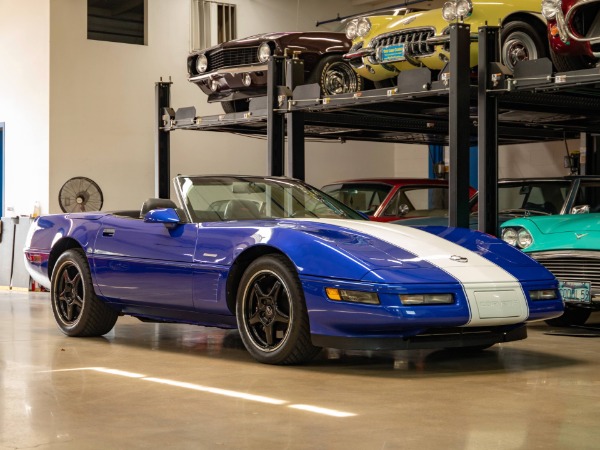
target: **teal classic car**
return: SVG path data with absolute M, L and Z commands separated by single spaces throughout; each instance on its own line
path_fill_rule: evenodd
M 559 279 L 559 286 L 565 305 L 565 313 L 560 317 L 548 320 L 548 324 L 561 326 L 572 325 L 583 325 L 594 310 L 600 310 L 600 181 L 583 179 L 569 194 L 571 201 L 570 214 L 558 215 L 527 216 L 506 221 L 501 225 L 501 235 L 503 240 L 520 249 L 549 269 Z

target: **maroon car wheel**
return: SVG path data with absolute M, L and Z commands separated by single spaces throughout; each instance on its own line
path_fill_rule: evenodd
M 331 55 L 321 59 L 308 77 L 307 84 L 317 83 L 320 85 L 322 94 L 326 96 L 347 93 L 359 92 L 363 87 L 363 80 L 340 55 Z

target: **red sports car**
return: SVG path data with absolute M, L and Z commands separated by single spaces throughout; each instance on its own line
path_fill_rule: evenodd
M 436 179 L 390 178 L 374 178 L 372 179 L 359 179 L 342 181 L 324 186 L 322 190 L 333 197 L 356 210 L 368 215 L 370 219 L 375 221 L 386 222 L 402 219 L 418 217 L 444 216 L 448 214 L 448 181 Z M 471 188 L 470 192 L 471 196 L 475 194 L 475 190 Z
M 549 38 L 552 60 L 557 70 L 562 71 L 578 70 L 595 66 L 600 56 L 600 0 L 542 0 L 542 13 L 547 20 Z

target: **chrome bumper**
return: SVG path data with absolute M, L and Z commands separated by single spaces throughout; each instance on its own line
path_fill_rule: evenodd
M 246 73 L 258 72 L 262 72 L 267 71 L 269 65 L 265 64 L 260 65 L 244 66 L 239 67 L 224 68 L 217 71 L 189 77 L 187 81 L 194 82 L 198 82 L 206 80 L 210 80 L 218 78 L 221 78 L 227 74 L 232 75 Z
M 558 8 L 556 12 L 556 20 L 560 38 L 562 42 L 567 43 L 570 39 L 577 42 L 600 43 L 600 14 L 597 13 L 587 35 L 593 34 L 591 37 L 583 37 L 577 36 L 573 33 L 571 31 L 568 25 L 573 15 L 577 10 L 580 7 L 593 3 L 599 3 L 600 0 L 581 0 L 570 8 L 566 15 L 564 15 L 562 9 Z M 593 56 L 600 57 L 600 53 L 595 53 Z

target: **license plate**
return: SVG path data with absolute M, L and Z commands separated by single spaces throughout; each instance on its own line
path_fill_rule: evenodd
M 559 281 L 559 289 L 562 297 L 565 302 L 587 303 L 591 303 L 591 282 L 567 282 Z
M 406 59 L 404 54 L 405 47 L 404 49 L 404 44 L 397 44 L 395 45 L 385 46 L 381 48 L 381 52 L 380 57 L 382 63 L 398 61 L 402 61 Z

